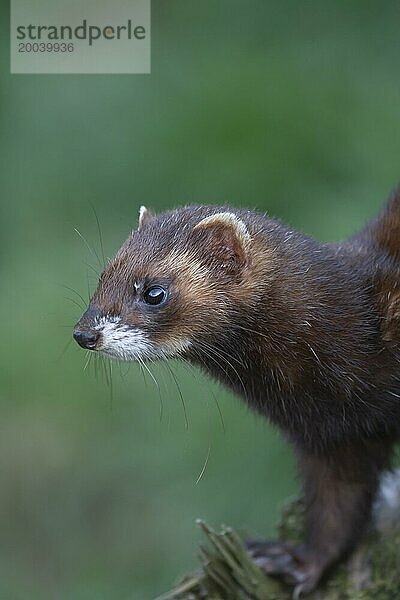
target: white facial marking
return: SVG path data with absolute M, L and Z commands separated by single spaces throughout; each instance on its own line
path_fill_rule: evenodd
M 139 361 L 149 358 L 166 358 L 177 355 L 189 348 L 191 343 L 188 339 L 180 340 L 173 340 L 160 344 L 155 344 L 149 340 L 145 333 L 138 328 L 132 327 L 123 323 L 120 316 L 101 316 L 96 320 L 96 324 L 94 328 L 101 333 L 101 339 L 97 349 L 102 353 L 108 356 L 119 360 L 130 361 Z
M 104 317 L 103 315 L 97 322 L 95 329 L 101 333 L 101 341 L 98 350 L 102 353 L 116 359 L 128 361 L 140 360 L 152 355 L 152 349 L 151 344 L 143 332 L 138 329 L 121 323 L 121 318 L 114 316 Z

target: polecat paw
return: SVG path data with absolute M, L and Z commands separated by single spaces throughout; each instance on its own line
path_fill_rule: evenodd
M 284 542 L 254 541 L 246 542 L 247 549 L 254 562 L 270 576 L 276 577 L 285 583 L 294 587 L 293 599 L 297 600 L 302 596 L 314 590 L 318 583 L 319 576 L 315 567 L 303 557 L 299 547 Z

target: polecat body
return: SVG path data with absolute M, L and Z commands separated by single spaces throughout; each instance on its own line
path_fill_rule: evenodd
M 212 206 L 185 207 L 155 216 L 141 209 L 139 225 L 105 269 L 89 307 L 75 328 L 74 335 L 80 345 L 119 359 L 137 361 L 178 356 L 205 369 L 280 428 L 295 449 L 303 477 L 306 506 L 306 539 L 301 547 L 267 543 L 249 544 L 250 551 L 266 571 L 294 585 L 296 593 L 312 591 L 329 568 L 354 548 L 367 523 L 382 471 L 389 466 L 394 444 L 400 437 L 400 194 L 395 194 L 380 217 L 354 238 L 339 244 L 322 244 L 271 219 L 251 211 Z

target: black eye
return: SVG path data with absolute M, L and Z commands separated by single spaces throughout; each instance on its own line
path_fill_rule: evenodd
M 147 304 L 152 305 L 158 305 L 164 302 L 166 298 L 167 294 L 163 288 L 159 286 L 155 286 L 148 289 L 144 294 L 144 300 Z

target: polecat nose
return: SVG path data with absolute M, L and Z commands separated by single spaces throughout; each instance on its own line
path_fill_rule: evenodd
M 73 337 L 80 346 L 86 349 L 94 350 L 97 342 L 100 336 L 100 333 L 96 331 L 85 331 L 76 329 L 73 333 Z

